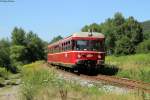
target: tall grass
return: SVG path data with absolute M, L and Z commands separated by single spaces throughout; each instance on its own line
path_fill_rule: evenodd
M 0 77 L 5 79 L 9 79 L 9 78 L 11 74 L 11 73 L 4 68 L 2 67 L 0 67 Z
M 22 95 L 23 93 L 21 100 L 23 99 L 26 100 L 100 100 L 104 99 L 109 100 L 121 100 L 123 99 L 121 98 L 126 98 L 122 100 L 134 100 L 133 98 L 135 97 L 137 98 L 136 100 L 141 100 L 140 97 L 130 94 L 119 95 L 114 93 L 105 93 L 104 90 L 100 89 L 100 88 L 95 86 L 91 87 L 82 86 L 78 83 L 75 81 L 66 81 L 58 77 L 54 69 L 50 68 L 46 68 L 46 67 L 43 61 L 39 61 L 31 64 L 29 64 L 24 66 L 22 73 Z M 110 97 L 111 95 L 111 99 Z
M 117 75 L 121 77 L 123 77 L 133 79 L 140 80 L 146 82 L 150 82 L 150 53 L 148 54 L 138 54 L 134 55 L 124 56 L 119 57 L 111 56 L 106 57 L 106 63 L 111 65 L 115 65 L 116 66 L 120 69 Z
M 52 69 L 44 68 L 44 62 L 40 62 L 42 61 L 34 63 L 27 65 L 25 65 L 22 72 L 23 77 L 22 80 L 23 83 L 22 88 L 22 95 L 23 93 L 22 99 L 29 100 L 49 100 L 50 97 L 51 99 L 51 100 L 55 99 L 59 99 L 66 100 L 67 98 L 74 99 L 84 98 L 85 95 L 88 98 L 95 98 L 101 94 L 102 94 L 96 87 L 90 88 L 81 87 L 80 85 L 74 82 L 67 82 L 62 79 L 61 79 L 56 75 L 54 70 Z M 91 99 L 94 100 L 98 100 L 96 99 Z
M 26 100 L 31 100 L 35 99 L 34 97 L 38 96 L 38 93 L 41 92 L 41 91 L 43 88 L 48 89 L 46 88 L 52 87 L 50 85 L 54 84 L 56 80 L 55 80 L 56 78 L 54 77 L 56 77 L 53 71 L 51 71 L 53 70 L 49 71 L 43 68 L 39 65 L 42 65 L 43 62 L 35 62 L 37 63 L 28 64 L 30 65 L 25 65 L 22 72 L 23 76 L 22 80 L 23 84 L 23 88 L 22 93 L 23 91 L 23 96 L 24 96 Z M 42 91 L 42 92 L 46 92 L 44 91 Z

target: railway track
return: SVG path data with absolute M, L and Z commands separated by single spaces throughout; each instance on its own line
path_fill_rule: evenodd
M 114 76 L 102 75 L 98 74 L 100 75 L 92 76 L 82 74 L 78 74 L 67 71 L 66 70 L 58 69 L 59 72 L 61 73 L 61 72 L 66 74 L 69 75 L 73 76 L 77 76 L 81 78 L 93 81 L 99 81 L 103 83 L 104 84 L 109 84 L 120 87 L 124 87 L 130 89 L 135 89 L 143 91 L 150 94 L 150 83 L 145 83 L 141 81 L 131 80 L 126 78 L 122 78 Z
M 81 77 L 83 77 L 87 78 L 91 80 L 101 81 L 107 84 L 110 84 L 122 87 L 125 87 L 131 89 L 136 89 L 141 90 L 145 92 L 150 93 L 150 83 L 146 83 L 139 81 L 132 80 L 124 78 L 121 78 L 113 76 L 100 75 L 96 76 L 89 76 L 81 75 Z

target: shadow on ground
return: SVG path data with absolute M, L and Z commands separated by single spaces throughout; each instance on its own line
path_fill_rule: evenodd
M 116 75 L 118 73 L 119 69 L 117 66 L 113 65 L 110 65 L 106 64 L 100 68 L 98 74 L 107 75 L 111 75 L 109 76 Z

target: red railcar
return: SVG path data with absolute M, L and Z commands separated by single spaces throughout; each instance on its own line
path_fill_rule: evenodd
M 64 66 L 68 68 L 74 69 L 79 71 L 81 69 L 87 70 L 96 69 L 100 67 L 104 64 L 105 59 L 104 42 L 105 38 L 103 34 L 95 32 L 77 32 L 79 33 L 74 33 L 74 34 L 70 36 L 52 44 L 48 45 L 48 50 L 49 52 L 47 58 L 47 62 L 51 64 L 59 65 L 60 66 Z

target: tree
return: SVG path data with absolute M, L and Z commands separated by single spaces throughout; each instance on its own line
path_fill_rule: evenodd
M 14 72 L 18 72 L 16 71 L 21 68 L 21 66 L 25 63 L 26 59 L 26 55 L 25 54 L 26 50 L 24 46 L 16 45 L 14 45 L 10 47 L 10 56 L 12 68 L 11 66 L 12 69 L 10 69 Z
M 136 52 L 139 53 L 150 53 L 150 39 L 146 40 L 140 43 L 137 47 Z
M 12 33 L 12 38 L 11 36 L 12 40 L 12 44 L 15 45 L 25 45 L 25 31 L 21 28 L 19 28 L 15 27 Z
M 88 25 L 90 26 L 86 25 L 80 30 L 83 32 L 93 31 L 94 32 L 101 32 L 101 30 L 102 30 L 100 25 L 96 23 L 92 23 L 94 24 Z
M 88 26 L 86 24 L 86 26 L 82 28 L 82 32 L 84 30 L 85 31 L 93 27 L 94 25 L 94 29 L 97 31 L 101 31 L 104 35 L 105 33 L 106 40 L 105 42 L 106 46 L 106 50 L 112 53 L 114 53 L 118 55 L 127 54 L 134 54 L 136 50 L 137 45 L 141 42 L 143 41 L 143 31 L 141 23 L 140 23 L 132 17 L 126 18 L 124 18 L 122 14 L 118 12 L 116 12 L 113 18 L 109 18 L 103 23 L 102 23 L 99 25 L 95 23 Z M 127 45 L 128 43 L 128 49 L 126 45 Z
M 50 43 L 51 44 L 62 39 L 63 39 L 63 37 L 59 35 L 58 36 L 53 38 Z
M 25 60 L 25 51 L 26 53 L 25 49 L 26 50 L 24 46 L 16 45 L 14 45 L 10 47 L 10 58 L 12 62 L 13 63 L 18 62 L 22 62 L 23 65 L 23 61 Z
M 108 54 L 113 54 L 114 52 L 115 47 L 116 43 L 115 45 L 116 38 L 115 33 L 116 33 L 115 28 L 115 26 L 112 19 L 108 18 L 105 23 L 102 23 L 101 26 L 103 35 L 104 33 L 106 38 L 105 40 L 106 50 L 110 53 Z
M 83 32 L 88 32 L 89 28 L 89 27 L 90 26 L 86 25 L 80 30 Z
M 131 45 L 130 40 L 129 38 L 125 36 L 126 37 L 124 37 L 121 39 L 117 41 L 116 42 L 115 54 L 118 55 L 127 55 L 131 53 L 131 51 L 132 51 L 134 50 L 131 50 L 135 48 L 131 48 L 131 47 L 130 43 Z
M 10 64 L 10 56 L 9 58 L 10 50 L 10 43 L 8 39 L 3 39 L 1 40 L 0 41 L 0 67 L 4 67 L 9 70 Z
M 116 13 L 115 13 L 113 21 L 114 21 L 114 25 L 116 26 L 120 26 L 121 25 L 125 22 L 125 18 L 123 17 L 122 13 L 118 12 Z
M 27 50 L 26 54 L 26 58 L 29 64 L 30 61 L 31 62 L 38 60 L 41 60 L 45 58 L 45 45 L 43 41 L 34 33 L 31 31 L 30 32 L 26 34 L 26 48 Z
M 142 35 L 145 35 L 143 36 L 144 40 L 146 40 L 150 39 L 150 32 L 146 32 Z

